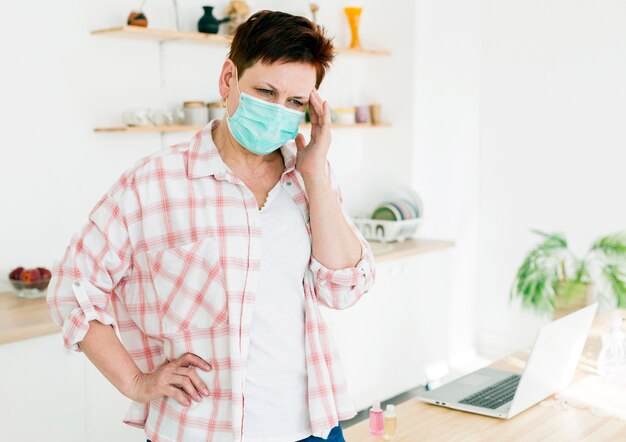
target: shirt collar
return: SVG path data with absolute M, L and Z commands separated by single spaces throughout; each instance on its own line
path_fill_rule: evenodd
M 213 175 L 224 177 L 228 174 L 234 175 L 232 171 L 223 160 L 212 138 L 212 129 L 218 126 L 221 121 L 218 119 L 213 119 L 206 126 L 194 134 L 190 142 L 187 159 L 187 174 L 190 179 L 203 177 Z M 284 160 L 285 168 L 284 175 L 290 172 L 294 169 L 296 164 L 297 148 L 293 139 L 281 146 L 280 150 Z

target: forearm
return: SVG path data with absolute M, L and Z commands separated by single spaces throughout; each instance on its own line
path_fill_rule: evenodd
M 346 221 L 338 200 L 327 177 L 323 176 L 303 177 L 309 201 L 310 219 L 312 235 L 312 253 L 317 260 L 329 269 L 340 269 L 356 265 L 361 257 L 361 245 L 358 239 Z
M 123 394 L 132 399 L 131 394 L 131 388 L 138 375 L 142 373 L 120 341 L 115 332 L 112 326 L 103 324 L 96 320 L 89 321 L 89 328 L 87 333 L 82 341 L 78 345 L 88 358 L 109 381 Z

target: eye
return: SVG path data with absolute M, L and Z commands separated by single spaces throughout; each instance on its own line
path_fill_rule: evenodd
M 268 95 L 272 95 L 273 93 L 273 91 L 261 88 L 259 88 L 255 89 L 261 93 L 261 94 Z
M 292 104 L 293 103 L 298 107 L 304 107 L 305 105 L 304 103 L 298 100 L 294 100 L 296 99 L 292 100 Z

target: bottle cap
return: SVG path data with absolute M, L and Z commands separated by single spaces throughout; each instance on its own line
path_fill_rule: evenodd
M 391 417 L 395 416 L 395 406 L 392 404 L 387 404 L 386 408 L 384 412 L 384 415 Z
M 380 401 L 376 400 L 372 402 L 374 403 L 373 404 L 371 410 L 374 411 L 382 411 L 380 407 Z

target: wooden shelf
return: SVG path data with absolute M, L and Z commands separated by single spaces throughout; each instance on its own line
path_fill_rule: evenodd
M 220 34 L 212 34 L 196 32 L 185 32 L 179 31 L 136 26 L 121 26 L 90 31 L 92 35 L 101 36 L 109 36 L 147 40 L 162 42 L 179 41 L 199 42 L 226 46 L 232 40 L 231 36 Z M 363 56 L 386 56 L 390 55 L 390 51 L 380 50 L 362 49 L 336 48 L 338 53 L 342 53 Z
M 110 36 L 127 38 L 131 38 L 163 42 L 183 40 L 217 44 L 224 45 L 232 40 L 232 37 L 226 35 L 195 32 L 184 32 L 172 30 L 158 29 L 136 26 L 121 26 L 116 27 L 91 31 L 91 35 L 102 36 Z
M 174 125 L 170 126 L 142 126 L 120 127 L 98 128 L 93 129 L 96 132 L 124 132 L 128 133 L 135 132 L 139 132 L 143 133 L 150 132 L 166 132 L 189 131 L 197 131 L 203 128 L 205 126 L 195 126 Z M 368 123 L 340 124 L 336 123 L 331 126 L 338 129 L 359 128 L 367 128 L 390 127 L 392 126 L 387 123 L 374 124 Z M 304 129 L 312 127 L 310 123 L 306 123 L 299 126 Z
M 166 132 L 189 131 L 197 131 L 205 127 L 200 125 L 195 126 L 179 125 L 172 125 L 170 126 L 129 126 L 127 127 L 123 126 L 119 127 L 97 128 L 94 129 L 95 132 L 128 132 L 126 133 L 135 132 Z
M 391 55 L 389 51 L 383 50 L 362 49 L 342 48 L 336 48 L 336 52 L 343 54 L 349 54 L 363 56 L 387 56 Z
M 456 244 L 452 241 L 444 240 L 437 240 L 418 238 L 414 238 L 403 241 L 388 243 L 370 242 L 375 258 L 376 263 L 392 261 L 403 258 L 421 254 L 445 249 L 453 247 Z
M 332 126 L 334 128 L 376 128 L 387 127 L 388 129 L 392 125 L 388 123 L 378 123 L 374 124 L 370 123 L 351 123 L 347 124 L 339 123 L 333 123 Z M 308 123 L 300 124 L 300 128 L 310 128 L 312 124 Z

